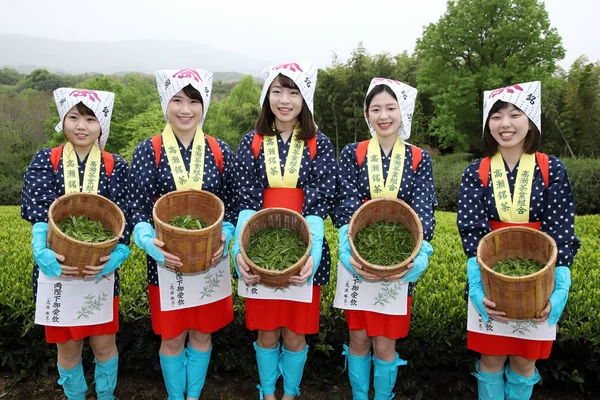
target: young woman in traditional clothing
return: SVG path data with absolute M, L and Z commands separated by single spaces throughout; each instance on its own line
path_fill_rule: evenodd
M 255 345 L 259 373 L 261 398 L 275 400 L 275 382 L 283 374 L 284 400 L 289 400 L 298 395 L 308 349 L 304 335 L 319 332 L 320 300 L 321 286 L 328 283 L 330 271 L 329 247 L 324 239 L 324 220 L 328 214 L 335 195 L 336 165 L 333 147 L 329 139 L 318 130 L 313 118 L 313 100 L 317 74 L 316 65 L 305 63 L 288 63 L 268 67 L 260 101 L 262 111 L 255 128 L 243 137 L 236 153 L 236 187 L 239 197 L 239 214 L 233 253 L 236 269 L 243 281 L 240 285 L 248 286 L 260 282 L 260 277 L 252 273 L 240 254 L 239 235 L 244 224 L 258 210 L 273 207 L 287 208 L 302 214 L 310 225 L 312 240 L 310 256 L 299 274 L 290 278 L 290 285 L 286 291 L 269 290 L 261 285 L 254 294 L 250 290 L 246 295 L 246 327 L 259 332 Z M 292 300 L 292 293 L 297 293 L 299 301 Z
M 465 170 L 460 187 L 457 222 L 464 250 L 468 258 L 467 266 L 469 303 L 467 348 L 482 354 L 474 374 L 478 380 L 479 399 L 530 399 L 534 385 L 540 378 L 535 365 L 536 360 L 549 358 L 556 331 L 556 325 L 566 304 L 571 281 L 569 268 L 581 244 L 574 232 L 574 197 L 565 166 L 558 158 L 537 152 L 541 142 L 541 82 L 528 82 L 484 92 L 483 139 L 484 158 L 472 162 Z M 493 319 L 506 321 L 505 313 L 484 295 L 480 270 L 476 258 L 477 247 L 481 238 L 491 230 L 514 225 L 538 229 L 553 237 L 558 247 L 555 275 L 555 288 L 546 307 L 536 321 L 536 332 L 516 337 L 510 330 L 501 332 L 502 324 L 493 324 Z
M 36 302 L 36 322 L 45 326 L 47 343 L 57 343 L 57 366 L 65 395 L 71 400 L 84 400 L 87 390 L 81 359 L 84 338 L 88 338 L 95 357 L 95 386 L 98 400 L 112 400 L 117 381 L 118 359 L 115 335 L 119 328 L 119 278 L 118 267 L 129 255 L 129 229 L 127 225 L 123 236 L 110 256 L 100 259 L 102 265 L 85 267 L 83 280 L 68 279 L 79 271 L 76 267 L 64 265 L 65 255 L 55 253 L 46 247 L 48 228 L 48 211 L 54 200 L 65 194 L 81 192 L 99 194 L 114 202 L 127 216 L 127 183 L 128 167 L 126 161 L 120 156 L 103 151 L 109 135 L 110 122 L 114 100 L 114 93 L 84 89 L 60 88 L 53 92 L 60 118 L 56 130 L 64 133 L 68 143 L 52 149 L 48 148 L 37 151 L 25 174 L 22 195 L 21 216 L 33 224 L 33 255 L 35 262 L 33 273 L 34 295 Z M 98 300 L 97 310 L 81 314 L 80 306 L 86 303 L 85 297 L 91 294 Z
M 428 257 L 434 252 L 430 242 L 433 236 L 435 225 L 434 211 L 437 204 L 433 181 L 431 157 L 427 151 L 405 142 L 409 137 L 417 90 L 401 82 L 384 78 L 373 78 L 367 92 L 364 105 L 365 118 L 372 136 L 370 140 L 347 145 L 342 151 L 339 161 L 338 196 L 334 219 L 335 226 L 339 228 L 339 258 L 335 307 L 344 308 L 350 334 L 350 346 L 343 345 L 354 400 L 367 400 L 370 384 L 371 362 L 374 366 L 374 378 L 375 400 L 392 399 L 398 367 L 408 362 L 401 359 L 396 351 L 396 340 L 408 336 L 410 321 L 410 310 L 414 285 L 428 265 Z M 364 202 L 378 198 L 396 198 L 405 202 L 416 212 L 423 226 L 423 242 L 416 258 L 405 271 L 382 280 L 363 270 L 361 266 L 351 255 L 348 231 L 350 221 L 355 212 Z M 383 306 L 373 305 L 372 297 L 393 283 L 397 292 L 396 301 Z M 347 289 L 356 293 L 352 301 L 348 301 Z
M 234 206 L 235 193 L 232 185 L 233 153 L 225 142 L 204 134 L 201 128 L 208 109 L 212 87 L 212 72 L 198 69 L 162 70 L 155 73 L 163 112 L 167 122 L 163 133 L 141 142 L 134 153 L 129 177 L 131 222 L 135 227 L 133 236 L 135 243 L 147 253 L 148 287 L 153 331 L 162 338 L 159 354 L 162 372 L 170 400 L 198 399 L 204 385 L 212 350 L 211 334 L 226 326 L 233 320 L 233 307 L 230 283 L 229 261 L 226 257 L 229 241 L 233 236 L 236 217 Z M 177 271 L 182 265 L 179 257 L 163 250 L 164 243 L 156 239 L 152 215 L 154 201 L 173 190 L 200 189 L 216 194 L 226 205 L 220 246 L 212 257 L 211 272 L 199 274 L 182 274 Z M 220 278 L 212 296 L 194 296 L 191 288 L 204 288 L 211 276 Z

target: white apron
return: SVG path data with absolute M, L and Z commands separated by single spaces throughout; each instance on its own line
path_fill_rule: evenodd
M 365 280 L 361 281 L 352 275 L 350 271 L 344 266 L 342 262 L 338 262 L 337 271 L 336 292 L 334 302 L 334 307 L 347 310 L 357 310 L 375 312 L 390 315 L 407 315 L 408 283 L 401 280 L 370 282 Z

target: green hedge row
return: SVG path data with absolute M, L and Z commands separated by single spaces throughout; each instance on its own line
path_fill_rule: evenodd
M 408 338 L 398 342 L 397 349 L 401 357 L 409 360 L 409 365 L 401 370 L 397 391 L 415 394 L 419 391 L 435 398 L 460 398 L 460 392 L 475 383 L 468 373 L 472 369 L 476 354 L 466 351 L 466 306 L 463 296 L 466 281 L 465 260 L 455 223 L 456 213 L 437 212 L 438 223 L 432 244 L 435 250 L 428 269 L 421 278 L 415 289 L 412 312 L 411 332 Z M 55 365 L 55 349 L 45 343 L 42 328 L 33 324 L 34 306 L 32 299 L 31 276 L 30 225 L 20 219 L 18 207 L 0 207 L 0 349 L 2 368 L 10 370 L 16 377 L 43 374 Z M 546 382 L 558 380 L 575 382 L 585 388 L 595 387 L 600 379 L 600 244 L 599 236 L 600 216 L 577 216 L 576 231 L 582 241 L 582 247 L 572 268 L 573 283 L 570 297 L 560 325 L 559 335 L 550 360 L 537 364 Z M 120 370 L 125 373 L 157 374 L 159 338 L 151 332 L 146 286 L 146 271 L 142 252 L 134 245 L 131 258 L 121 267 L 121 330 L 117 338 L 120 354 Z M 322 291 L 321 324 L 320 334 L 307 338 L 311 347 L 306 374 L 316 381 L 330 383 L 348 379 L 341 374 L 343 365 L 342 346 L 349 339 L 342 311 L 333 308 L 334 284 L 330 284 Z M 214 335 L 214 357 L 210 367 L 215 371 L 229 371 L 256 376 L 254 353 L 251 344 L 255 336 L 244 327 L 243 300 L 235 297 L 235 320 L 226 328 Z M 328 221 L 325 232 L 333 254 L 332 266 L 337 264 L 337 233 Z M 336 271 L 334 267 L 331 280 L 335 282 Z
M 600 208 L 600 172 L 600 159 L 562 159 L 567 169 L 572 185 L 575 198 L 577 215 L 600 214 Z M 468 154 L 460 153 L 447 156 L 434 157 L 433 167 L 434 185 L 436 189 L 438 201 L 438 209 L 444 211 L 457 212 L 458 193 L 463 172 L 472 157 Z

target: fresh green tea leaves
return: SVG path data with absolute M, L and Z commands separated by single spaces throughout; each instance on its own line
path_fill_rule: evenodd
M 103 224 L 99 221 L 92 220 L 84 216 L 76 216 L 70 215 L 69 217 L 63 219 L 57 223 L 58 228 L 65 234 L 70 237 L 81 241 L 94 243 L 106 241 L 111 239 L 116 235 L 110 230 L 104 229 Z
M 198 218 L 191 217 L 189 214 L 184 216 L 179 216 L 175 217 L 168 222 L 169 225 L 180 228 L 192 230 L 200 230 L 210 225 L 202 220 Z
M 268 227 L 258 231 L 251 236 L 248 247 L 245 251 L 249 258 L 258 266 L 265 269 L 279 271 L 283 270 L 295 264 L 305 253 L 308 244 L 294 231 L 289 229 Z
M 546 265 L 540 264 L 534 260 L 525 259 L 521 258 L 515 259 L 509 259 L 496 263 L 493 267 L 494 271 L 504 275 L 513 276 L 524 276 L 532 274 L 537 272 L 542 269 Z
M 389 266 L 397 264 L 409 258 L 415 246 L 415 242 L 410 231 L 401 225 L 390 222 L 381 221 L 368 225 L 358 232 L 354 240 L 354 244 L 357 251 L 365 260 L 372 264 L 382 266 Z

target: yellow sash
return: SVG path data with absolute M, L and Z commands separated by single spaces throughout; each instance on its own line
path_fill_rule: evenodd
M 403 173 L 405 152 L 405 143 L 398 137 L 394 145 L 392 152 L 389 169 L 386 182 L 383 181 L 383 170 L 379 143 L 377 136 L 373 136 L 368 145 L 367 151 L 368 163 L 368 172 L 371 198 L 396 198 L 400 187 Z
M 295 188 L 297 184 L 301 162 L 304 144 L 304 140 L 297 139 L 297 134 L 300 130 L 299 124 L 295 127 L 291 136 L 291 140 L 289 152 L 286 160 L 283 177 L 281 176 L 280 167 L 280 161 L 276 136 L 264 136 L 263 141 L 264 145 L 263 150 L 268 181 L 271 188 Z
M 62 159 L 64 178 L 65 190 L 65 194 L 76 193 L 80 192 L 80 185 L 77 154 L 74 147 L 70 141 L 64 145 L 63 150 Z M 101 152 L 98 146 L 94 144 L 91 149 L 87 159 L 84 175 L 83 192 L 90 193 L 97 193 L 99 181 L 101 161 Z
M 535 154 L 527 154 L 523 153 L 520 159 L 513 199 L 511 198 L 508 181 L 505 170 L 503 159 L 499 151 L 491 159 L 491 174 L 493 185 L 494 196 L 497 210 L 501 221 L 508 222 L 529 222 L 529 215 L 531 191 L 535 165 Z
M 163 141 L 170 169 L 176 185 L 176 190 L 197 189 L 202 189 L 204 167 L 205 143 L 205 136 L 199 125 L 196 130 L 192 145 L 192 153 L 190 163 L 190 173 L 188 174 L 174 134 L 170 124 L 167 124 L 162 134 Z

